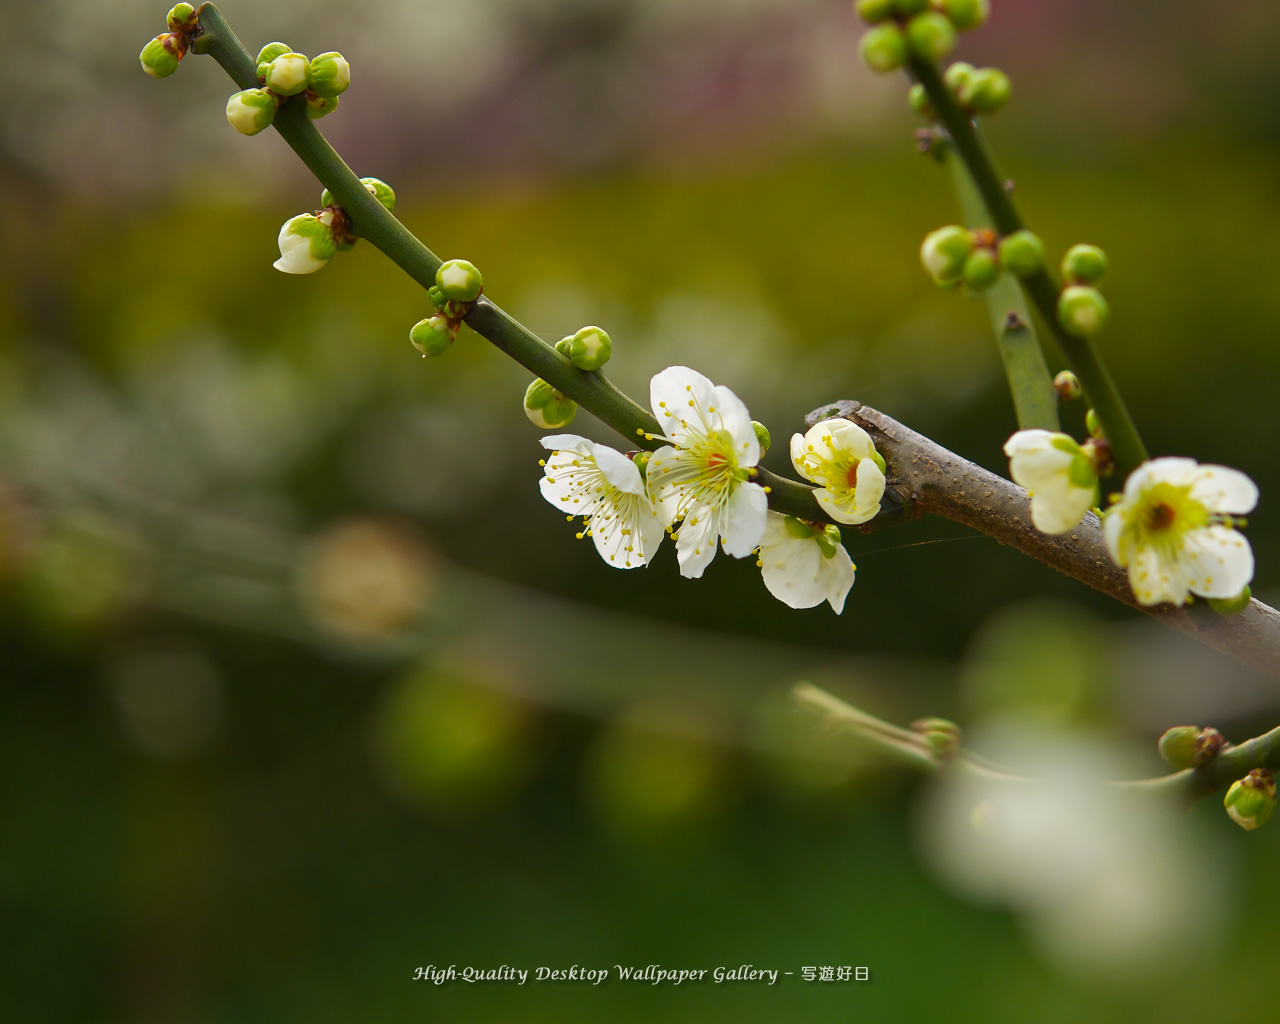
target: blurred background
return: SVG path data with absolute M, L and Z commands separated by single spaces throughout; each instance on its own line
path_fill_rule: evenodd
M 816 1013 L 899 1020 L 1128 1021 L 1270 1009 L 1273 997 L 1256 979 L 1280 954 L 1272 919 L 1280 829 L 1245 835 L 1210 798 L 1183 817 L 1100 805 L 1080 766 L 1132 777 L 1160 773 L 1153 740 L 1171 724 L 1216 724 L 1237 741 L 1277 723 L 1280 689 L 993 543 L 942 521 L 845 539 L 860 571 L 844 613 L 788 610 L 768 597 L 750 560 L 716 559 L 702 581 L 681 580 L 669 548 L 644 572 L 612 571 L 537 494 L 539 435 L 520 410 L 527 373 L 465 329 L 447 357 L 423 362 L 406 341 L 426 298 L 367 242 L 310 278 L 273 272 L 279 224 L 318 203 L 320 188 L 277 136 L 239 137 L 221 113 L 232 84 L 212 61 L 191 55 L 171 80 L 146 79 L 135 54 L 164 24 L 155 0 L 80 0 L 68 6 L 1 4 L 0 519 L 0 997 L 13 1020 L 140 1022 L 416 1020 L 806 1020 Z M 591 322 L 614 337 L 613 379 L 642 400 L 657 369 L 684 362 L 734 389 L 779 442 L 766 463 L 787 472 L 785 438 L 822 402 L 860 398 L 997 472 L 1013 415 L 981 305 L 932 288 L 916 262 L 921 235 L 958 218 L 943 171 L 915 154 L 902 77 L 873 78 L 856 59 L 860 24 L 841 0 L 440 0 L 355 3 L 222 4 L 249 49 L 280 38 L 307 54 L 338 48 L 352 61 L 355 84 L 322 127 L 352 167 L 395 186 L 400 217 L 439 255 L 475 261 L 494 299 L 551 342 Z M 1251 527 L 1259 596 L 1276 600 L 1280 533 L 1267 511 L 1280 479 L 1273 448 L 1280 267 L 1280 6 L 1249 1 L 994 0 L 990 25 L 962 38 L 958 57 L 1010 72 L 1016 100 L 986 129 L 1029 221 L 1056 254 L 1080 240 L 1108 249 L 1113 320 L 1101 347 L 1153 451 L 1224 462 L 1251 473 L 1265 496 Z M 1044 803 L 973 817 L 988 795 L 915 777 L 793 708 L 787 690 L 807 679 L 900 724 L 927 713 L 957 718 L 984 753 L 1059 782 Z M 778 986 L 430 985 L 410 980 L 417 967 L 618 965 L 792 969 Z M 867 966 L 870 982 L 801 982 L 803 965 Z M 779 260 L 809 283 L 803 302 L 782 301 Z M 584 412 L 571 429 L 614 443 Z

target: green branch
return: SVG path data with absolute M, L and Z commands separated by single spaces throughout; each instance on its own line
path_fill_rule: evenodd
M 376 246 L 424 289 L 435 285 L 435 274 L 442 261 L 371 195 L 307 115 L 305 99 L 299 95 L 282 103 L 272 125 L 345 211 L 355 234 Z M 662 445 L 660 425 L 649 412 L 618 389 L 598 371 L 584 371 L 487 298 L 480 297 L 464 320 L 472 329 L 622 435 L 634 448 L 653 449 Z M 256 63 L 213 4 L 206 3 L 198 11 L 201 31 L 192 44 L 194 52 L 212 56 L 242 90 L 258 87 Z M 813 488 L 760 468 L 755 479 L 770 490 L 769 505 L 777 511 L 811 521 L 830 522 L 813 496 Z
M 1109 373 L 1089 339 L 1072 336 L 1062 329 L 1057 316 L 1057 307 L 1060 289 L 1051 272 L 1046 268 L 1023 280 L 1023 286 L 1028 298 L 1059 345 L 1097 415 L 1119 468 L 1126 473 L 1148 458 L 1145 446 Z M 932 63 L 913 56 L 907 64 L 911 74 L 922 86 L 982 199 L 997 231 L 1004 237 L 1025 227 L 991 158 L 969 115 L 962 109 Z

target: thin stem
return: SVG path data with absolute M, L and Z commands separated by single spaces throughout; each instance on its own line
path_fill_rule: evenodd
M 1056 314 L 1060 289 L 1051 271 L 1046 268 L 1022 281 L 1023 288 L 1046 328 L 1052 333 L 1096 412 L 1120 469 L 1126 473 L 1148 458 L 1146 448 L 1110 375 L 1090 340 L 1069 335 L 1062 327 Z M 961 108 L 932 63 L 913 57 L 908 66 L 913 77 L 922 85 L 983 200 L 1000 235 L 1011 235 L 1025 226 L 1013 203 L 992 159 L 968 114 Z
M 442 261 L 372 196 L 307 115 L 305 99 L 301 95 L 283 102 L 272 125 L 345 211 L 356 235 L 374 244 L 424 289 L 435 285 L 435 274 Z M 464 319 L 473 330 L 621 434 L 633 448 L 652 450 L 664 444 L 658 422 L 649 412 L 618 389 L 600 371 L 584 371 L 483 295 Z M 201 34 L 194 40 L 193 51 L 212 56 L 242 90 L 258 87 L 256 64 L 213 3 L 205 3 L 198 9 Z M 769 503 L 775 510 L 810 521 L 829 522 L 809 487 L 759 468 L 756 480 L 769 489 Z
M 996 281 L 982 293 L 1002 357 L 1020 429 L 1039 428 L 1057 432 L 1060 428 L 1057 395 L 1022 291 L 1014 277 L 1003 270 Z M 964 163 L 950 143 L 939 143 L 935 148 L 949 171 L 968 228 L 993 227 L 993 218 Z

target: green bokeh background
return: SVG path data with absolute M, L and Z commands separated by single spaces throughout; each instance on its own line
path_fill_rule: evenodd
M 1151 1020 L 1270 1010 L 1276 837 L 1236 831 L 1212 799 L 1195 808 L 1187 828 L 1211 845 L 1225 922 L 1175 971 L 1101 977 L 1068 972 L 1029 941 L 1019 909 L 978 905 L 943 884 L 922 859 L 915 823 L 923 781 L 820 729 L 787 703 L 787 687 L 808 678 L 900 723 L 930 712 L 967 719 L 1021 705 L 1136 748 L 1155 774 L 1154 736 L 1184 720 L 1218 724 L 1234 740 L 1275 724 L 1280 692 L 1264 681 L 1009 551 L 940 521 L 846 539 L 859 574 L 843 615 L 785 610 L 767 595 L 750 560 L 717 559 L 701 581 L 681 580 L 668 549 L 644 572 L 610 571 L 537 494 L 539 435 L 519 409 L 528 374 L 465 329 L 445 359 L 420 361 L 405 338 L 426 297 L 366 243 L 306 279 L 272 272 L 279 223 L 317 202 L 319 189 L 276 136 L 236 137 L 220 114 L 230 83 L 211 61 L 191 56 L 170 81 L 147 81 L 133 57 L 165 12 L 133 0 L 60 9 L 80 30 L 55 32 L 42 8 L 0 7 L 6 105 L 0 116 L 0 644 L 0 1003 L 15 1020 L 145 1022 L 813 1019 Z M 725 0 L 677 4 L 444 0 L 349 6 L 304 0 L 260 10 L 229 0 L 221 8 L 250 47 L 281 37 L 308 53 L 339 47 L 352 59 L 355 84 L 323 127 L 352 166 L 396 186 L 399 216 L 437 253 L 481 266 L 489 295 L 549 341 L 596 322 L 614 337 L 613 379 L 643 401 L 653 372 L 683 362 L 730 386 L 773 431 L 775 470 L 806 411 L 838 397 L 864 400 L 995 471 L 1014 420 L 981 304 L 930 287 L 915 258 L 922 234 L 957 217 L 943 172 L 914 153 L 902 79 L 875 79 L 857 66 L 858 25 L 844 3 Z M 1099 344 L 1152 450 L 1242 467 L 1264 494 L 1250 527 L 1260 596 L 1274 595 L 1280 535 L 1267 513 L 1280 476 L 1273 449 L 1279 320 L 1280 8 L 1250 0 L 1112 3 L 995 0 L 991 26 L 962 40 L 960 57 L 1008 69 L 1017 98 L 987 129 L 1026 217 L 1056 253 L 1081 240 L 1107 248 L 1113 322 Z M 419 965 L 866 965 L 870 982 L 718 986 L 429 985 L 409 980 Z M 571 429 L 613 440 L 584 413 Z

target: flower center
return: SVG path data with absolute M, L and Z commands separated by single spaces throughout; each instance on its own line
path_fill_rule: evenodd
M 1177 516 L 1177 512 L 1173 506 L 1163 501 L 1157 501 L 1148 507 L 1146 511 L 1147 528 L 1154 531 L 1166 530 L 1172 526 Z
M 849 490 L 855 490 L 856 486 L 860 461 L 852 464 L 848 469 L 846 473 L 846 485 Z

